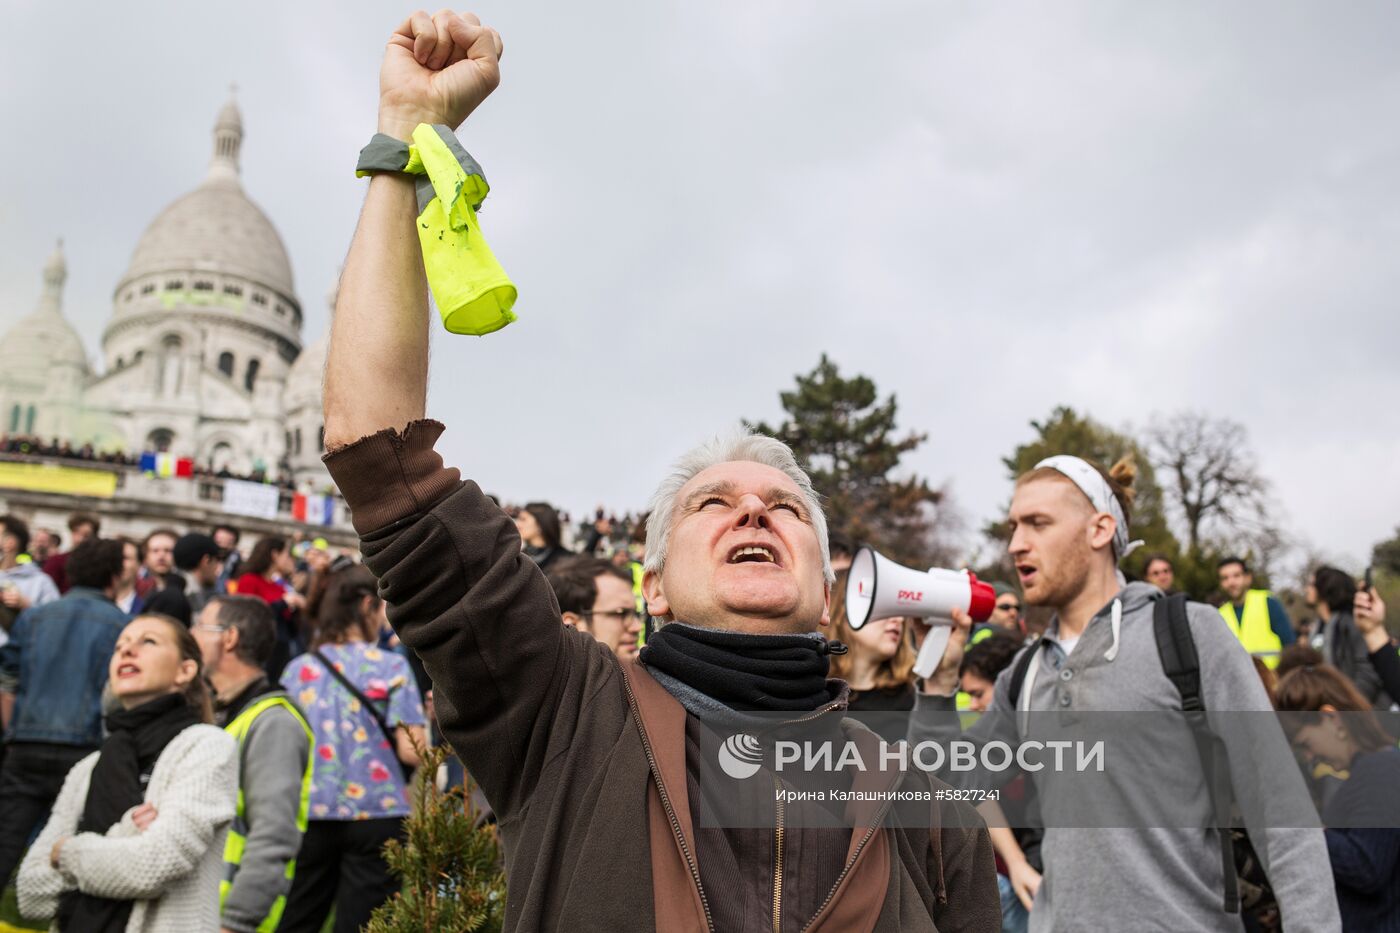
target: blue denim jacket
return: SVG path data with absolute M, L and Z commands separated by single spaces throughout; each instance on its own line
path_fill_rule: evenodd
M 109 664 L 118 637 L 129 617 L 97 590 L 75 587 L 59 600 L 21 612 L 12 629 L 9 642 L 0 649 L 0 686 L 15 693 L 15 704 L 5 741 L 47 742 L 96 748 L 102 740 L 102 694 L 108 680 Z

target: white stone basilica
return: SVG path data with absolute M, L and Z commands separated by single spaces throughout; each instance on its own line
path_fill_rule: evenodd
M 322 464 L 321 379 L 326 350 L 326 336 L 302 349 L 303 316 L 286 250 L 275 227 L 242 189 L 238 164 L 243 132 L 239 110 L 231 99 L 220 112 L 214 130 L 214 152 L 202 184 L 164 209 L 140 237 L 126 271 L 114 289 L 112 315 L 102 335 L 103 365 L 99 373 L 91 367 L 78 334 L 62 315 L 62 289 L 68 272 L 60 247 L 43 269 L 43 290 L 36 310 L 0 337 L 0 430 L 130 453 L 153 450 L 194 458 L 197 466 L 246 474 L 262 469 L 271 477 L 291 476 L 299 489 L 321 491 L 331 484 Z

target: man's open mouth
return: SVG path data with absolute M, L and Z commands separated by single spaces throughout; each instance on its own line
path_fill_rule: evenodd
M 727 563 L 731 564 L 746 563 L 765 563 L 778 564 L 776 550 L 764 545 L 748 545 L 736 548 L 730 553 Z

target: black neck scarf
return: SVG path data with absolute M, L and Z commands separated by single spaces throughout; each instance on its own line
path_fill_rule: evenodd
M 88 793 L 77 831 L 104 834 L 129 810 L 143 803 L 145 790 L 141 775 L 149 775 L 157 758 L 171 740 L 186 728 L 202 720 L 181 694 L 168 694 L 131 709 L 118 710 L 104 717 L 110 734 L 104 742 L 90 778 Z M 98 933 L 122 933 L 126 928 L 133 902 L 100 897 L 73 890 L 62 895 L 56 919 L 59 930 Z
M 651 634 L 638 656 L 643 664 L 670 676 L 733 710 L 786 712 L 814 710 L 834 699 L 828 685 L 829 653 L 842 653 L 845 648 L 818 635 L 762 635 L 701 628 L 672 622 Z

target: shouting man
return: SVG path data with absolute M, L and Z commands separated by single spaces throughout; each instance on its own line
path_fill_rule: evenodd
M 941 804 L 939 829 L 874 822 L 854 828 L 725 830 L 701 826 L 693 733 L 699 710 L 771 711 L 807 718 L 842 717 L 848 688 L 825 677 L 829 644 L 816 631 L 827 622 L 831 580 L 824 516 L 809 480 L 782 443 L 754 436 L 710 443 L 683 457 L 653 497 L 643 588 L 649 614 L 666 622 L 634 662 L 562 622 L 553 594 L 507 516 L 433 450 L 445 426 L 425 419 L 429 306 L 414 223 L 418 210 L 412 178 L 386 172 L 373 177 L 342 277 L 324 386 L 327 464 L 352 510 L 366 563 L 378 576 L 398 635 L 419 654 L 433 680 L 438 721 L 494 808 L 509 857 L 506 929 L 742 930 L 997 931 L 1001 921 L 987 832 L 963 804 Z M 414 13 L 389 39 L 380 75 L 379 146 L 407 140 L 419 124 L 458 126 L 498 84 L 501 39 L 472 15 Z
M 1113 760 L 1100 782 L 1088 783 L 1044 769 L 1033 774 L 1047 822 L 1042 849 L 1045 872 L 1030 915 L 1031 933 L 1078 929 L 1159 930 L 1224 933 L 1242 929 L 1229 836 L 1213 828 L 1209 779 L 1183 710 L 1203 707 L 1224 746 L 1224 771 L 1276 895 L 1284 930 L 1337 931 L 1341 927 L 1333 885 L 1318 882 L 1318 870 L 1329 863 L 1323 834 L 1296 819 L 1311 807 L 1283 733 L 1269 716 L 1272 706 L 1249 657 L 1209 605 L 1181 602 L 1178 635 L 1192 642 L 1197 659 L 1194 696 L 1167 675 L 1157 636 L 1158 603 L 1165 614 L 1174 608 L 1158 587 L 1141 582 L 1124 585 L 1116 565 L 1133 547 L 1128 529 L 1135 467 L 1123 461 L 1108 472 L 1075 456 L 1050 457 L 1017 479 L 1010 509 L 1008 546 L 1027 604 L 1055 611 L 1046 631 L 997 676 L 990 705 L 964 737 L 978 743 L 1027 741 L 1067 723 L 1097 723 L 1112 745 L 1123 737 L 1108 731 L 1109 712 L 1133 712 L 1135 729 L 1150 730 L 1154 767 L 1131 752 Z M 926 683 L 916 738 L 953 739 L 961 728 L 952 707 L 970 618 L 954 609 L 958 624 L 938 669 Z M 1013 769 L 990 774 L 984 769 L 944 774 L 952 782 L 973 787 L 1003 786 L 1017 775 Z

